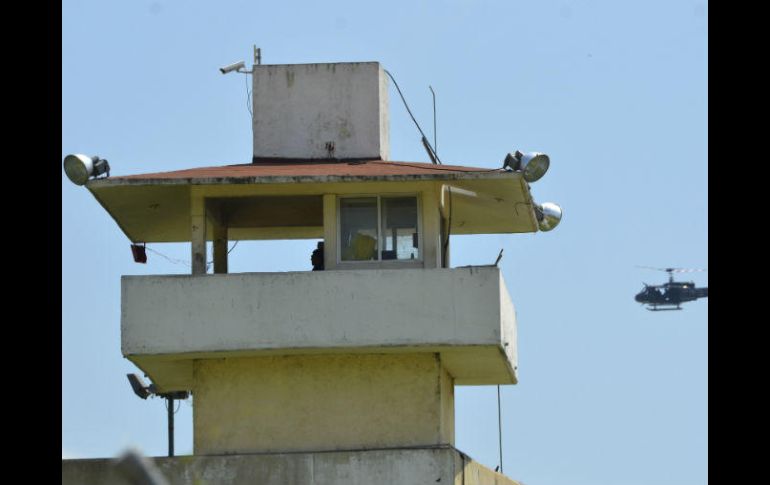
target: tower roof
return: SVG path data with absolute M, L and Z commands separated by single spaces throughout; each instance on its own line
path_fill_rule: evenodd
M 193 184 L 266 183 L 303 182 L 308 183 L 350 181 L 442 180 L 460 178 L 476 178 L 467 176 L 475 174 L 508 174 L 505 170 L 449 165 L 438 165 L 429 163 L 385 161 L 377 159 L 366 160 L 264 159 L 253 163 L 195 168 L 173 171 L 111 177 L 90 182 L 88 187 L 143 184 Z
M 286 224 L 292 228 L 282 232 L 282 238 L 322 238 L 322 220 L 316 220 L 320 215 L 320 196 L 331 193 L 362 194 L 416 192 L 427 189 L 432 190 L 440 197 L 442 210 L 451 212 L 451 234 L 509 233 L 536 232 L 537 226 L 529 188 L 520 173 L 497 169 L 412 162 L 394 162 L 375 159 L 339 160 L 262 159 L 254 163 L 195 168 L 173 171 L 108 177 L 89 181 L 86 186 L 117 223 L 130 240 L 137 242 L 182 242 L 190 240 L 190 204 L 192 191 L 212 202 L 225 202 L 229 209 L 243 213 L 258 209 L 272 214 L 272 219 L 263 222 L 263 228 L 274 227 L 275 222 L 283 226 L 282 213 L 291 214 L 295 222 Z M 270 231 L 234 228 L 230 239 L 272 239 Z

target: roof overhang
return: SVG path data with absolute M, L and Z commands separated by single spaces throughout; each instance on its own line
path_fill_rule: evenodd
M 377 162 L 385 166 L 382 172 L 411 167 L 412 173 L 350 173 L 346 174 L 298 173 L 260 175 L 226 172 L 220 175 L 215 169 L 107 178 L 89 181 L 86 186 L 132 242 L 190 242 L 191 198 L 193 193 L 211 200 L 229 199 L 247 201 L 256 197 L 276 197 L 297 198 L 327 194 L 395 192 L 400 190 L 413 192 L 430 188 L 440 194 L 442 213 L 451 215 L 451 234 L 517 233 L 538 231 L 529 186 L 519 173 L 499 170 L 472 169 L 463 167 L 459 170 L 426 164 L 401 164 L 397 162 Z M 323 238 L 323 227 L 314 222 L 310 225 L 285 226 L 280 232 L 280 238 L 291 239 Z M 275 227 L 230 228 L 229 240 L 276 239 Z M 213 236 L 209 227 L 209 239 Z

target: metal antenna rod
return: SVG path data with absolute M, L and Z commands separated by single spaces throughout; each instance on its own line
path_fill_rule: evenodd
M 500 471 L 501 475 L 503 472 L 502 448 L 502 439 L 501 416 L 500 393 L 500 385 L 497 385 L 498 409 L 498 417 L 499 439 L 499 451 Z
M 432 86 L 429 85 L 429 89 L 431 90 L 433 99 L 433 110 L 434 132 L 434 141 L 433 148 L 435 153 L 437 154 L 437 142 L 436 119 L 436 102 L 435 93 L 432 87 Z
M 174 413 L 173 409 L 174 403 L 174 398 L 170 396 L 167 397 L 168 425 L 168 456 L 173 458 L 174 454 Z

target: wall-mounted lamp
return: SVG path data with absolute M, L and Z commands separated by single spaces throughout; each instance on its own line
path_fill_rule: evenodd
M 78 185 L 83 185 L 92 177 L 97 177 L 105 173 L 109 177 L 110 166 L 106 159 L 102 159 L 97 156 L 91 157 L 81 154 L 70 154 L 65 157 L 63 163 L 64 170 L 69 179 L 74 183 Z
M 136 395 L 142 399 L 145 399 L 151 395 L 155 393 L 154 385 L 146 385 L 140 376 L 136 374 L 127 374 L 127 377 L 133 390 Z
M 547 154 L 536 152 L 532 152 L 524 154 L 517 150 L 516 152 L 508 154 L 505 158 L 503 168 L 509 168 L 515 171 L 522 172 L 524 179 L 528 182 L 534 182 L 540 179 L 548 170 L 550 164 L 550 160 Z
M 131 244 L 131 248 L 134 261 L 137 263 L 141 263 L 146 264 L 147 260 L 146 249 L 146 245 Z
M 136 374 L 126 374 L 134 393 L 140 398 L 145 399 L 152 395 L 156 395 L 167 400 L 166 406 L 167 408 L 168 430 L 168 457 L 174 456 L 174 400 L 179 399 L 183 400 L 189 398 L 189 392 L 185 391 L 176 391 L 164 393 L 157 392 L 157 388 L 154 384 L 146 385 L 140 376 Z

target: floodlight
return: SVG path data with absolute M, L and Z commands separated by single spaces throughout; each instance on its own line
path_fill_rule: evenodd
M 147 260 L 146 251 L 146 245 L 131 244 L 131 248 L 133 256 L 135 262 L 140 263 L 146 264 Z
M 90 177 L 97 177 L 105 172 L 108 177 L 110 168 L 107 160 L 101 159 L 97 156 L 91 157 L 81 154 L 70 154 L 65 157 L 63 163 L 64 170 L 69 179 L 74 183 L 78 185 L 84 185 Z
M 230 72 L 236 71 L 239 69 L 245 69 L 245 65 L 244 61 L 240 61 L 220 68 L 220 70 L 222 74 L 226 74 Z
M 503 168 L 510 167 L 512 170 L 522 172 L 524 179 L 528 182 L 534 182 L 538 180 L 545 174 L 549 167 L 550 161 L 548 155 L 538 152 L 531 152 L 524 154 L 517 150 L 516 152 L 508 154 L 505 158 Z
M 560 222 L 562 218 L 562 209 L 556 203 L 545 202 L 547 203 L 539 204 L 534 205 L 539 229 L 542 231 L 549 231 L 555 228 Z
M 136 374 L 127 374 L 127 377 L 134 392 L 139 398 L 145 399 L 154 393 L 150 390 L 150 386 L 145 385 L 144 381 Z

